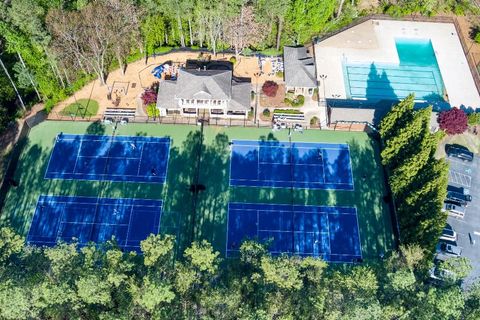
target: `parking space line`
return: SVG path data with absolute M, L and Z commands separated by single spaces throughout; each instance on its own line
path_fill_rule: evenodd
M 459 184 L 466 187 L 471 187 L 471 183 L 472 177 L 468 175 L 452 170 L 449 171 L 450 181 L 454 183 Z

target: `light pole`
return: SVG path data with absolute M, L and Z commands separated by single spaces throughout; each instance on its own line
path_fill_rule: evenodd
M 325 89 L 326 80 L 328 76 L 326 74 L 322 74 L 319 76 L 323 81 L 323 90 L 324 94 L 323 98 L 324 98 L 326 104 L 326 87 Z
M 258 73 L 254 73 L 254 76 L 256 80 L 255 98 L 254 118 L 254 126 L 257 122 L 257 118 L 258 100 L 258 82 L 260 74 Z

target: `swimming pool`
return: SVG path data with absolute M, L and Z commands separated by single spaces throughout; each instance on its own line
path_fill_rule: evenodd
M 414 92 L 416 100 L 433 101 L 444 101 L 444 85 L 432 45 L 431 39 L 416 39 L 396 38 L 395 42 L 400 64 L 379 63 L 373 62 L 369 63 L 353 62 L 347 62 L 345 59 L 343 65 L 346 89 L 348 98 L 374 100 L 400 100 Z

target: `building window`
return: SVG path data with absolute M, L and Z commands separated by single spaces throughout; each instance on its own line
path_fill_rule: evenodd
M 230 115 L 245 115 L 246 113 L 246 111 L 228 111 L 227 114 Z
M 219 115 L 223 115 L 224 114 L 224 110 L 222 109 L 211 109 L 211 114 Z
M 184 108 L 183 111 L 183 113 L 188 114 L 195 114 L 197 113 L 197 109 L 193 108 Z

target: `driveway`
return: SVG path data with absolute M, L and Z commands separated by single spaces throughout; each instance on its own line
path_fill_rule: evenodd
M 462 187 L 472 195 L 472 202 L 467 206 L 464 218 L 456 218 L 452 216 L 448 216 L 448 222 L 458 234 L 457 245 L 462 248 L 462 256 L 469 258 L 473 268 L 469 276 L 465 279 L 464 286 L 467 287 L 473 282 L 475 278 L 480 278 L 480 171 L 480 157 L 476 156 L 473 162 L 466 162 L 452 158 L 448 159 L 450 164 L 449 185 L 457 187 Z

